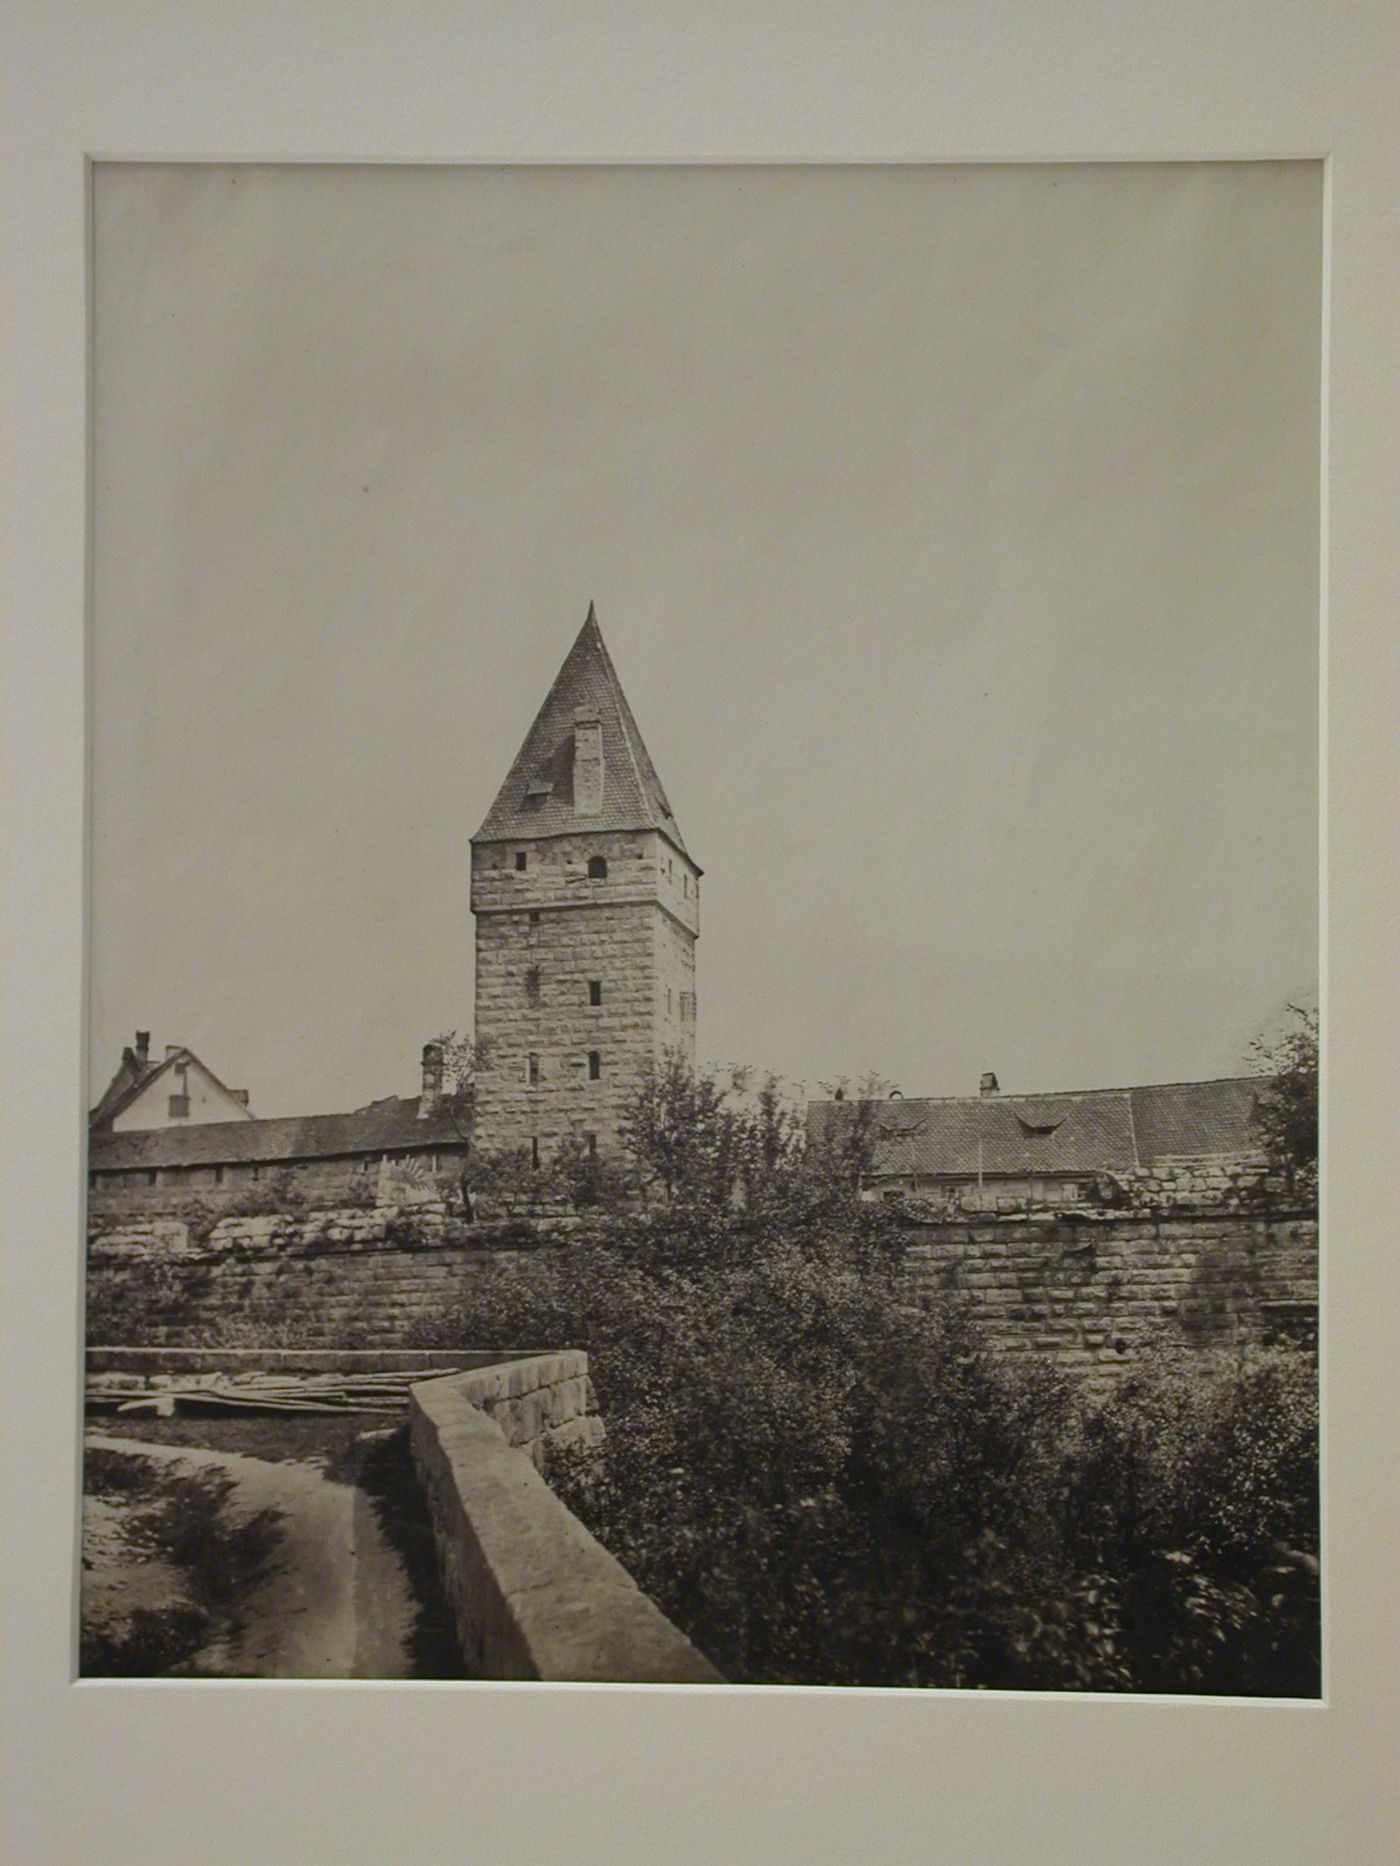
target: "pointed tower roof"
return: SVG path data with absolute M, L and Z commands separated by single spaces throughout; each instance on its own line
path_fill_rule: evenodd
M 590 830 L 660 830 L 682 853 L 687 853 L 662 785 L 640 733 L 603 640 L 592 602 L 587 617 L 474 841 L 525 840 Z M 599 721 L 604 775 L 601 811 L 582 816 L 574 810 L 574 728 L 580 716 Z

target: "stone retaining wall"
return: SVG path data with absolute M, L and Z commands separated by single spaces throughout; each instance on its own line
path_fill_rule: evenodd
M 601 1434 L 584 1353 L 570 1352 L 527 1359 L 415 1384 L 410 1393 L 410 1438 L 414 1460 L 431 1512 L 442 1578 L 468 1665 L 475 1675 L 489 1678 L 588 1682 L 717 1683 L 721 1677 L 547 1486 L 536 1467 L 547 1444 L 589 1442 Z
M 1229 1213 L 1216 1211 L 1151 1215 L 1110 1213 L 1052 1214 L 910 1224 L 909 1259 L 912 1273 L 925 1287 L 966 1292 L 995 1347 L 1011 1352 L 1041 1352 L 1069 1371 L 1109 1380 L 1131 1364 L 1134 1348 L 1163 1329 L 1203 1348 L 1288 1336 L 1316 1342 L 1319 1248 L 1316 1219 L 1305 1213 Z
M 519 1227 L 468 1229 L 442 1205 L 221 1219 L 201 1237 L 171 1218 L 94 1226 L 89 1247 L 89 1338 L 152 1346 L 245 1345 L 262 1347 L 371 1348 L 450 1339 L 474 1279 L 495 1262 L 523 1263 L 562 1243 L 562 1228 L 532 1245 Z M 1286 1333 L 1316 1336 L 1317 1226 L 1311 1214 L 1289 1211 L 1229 1211 L 1216 1207 L 1192 1212 L 1095 1212 L 908 1218 L 910 1271 L 926 1287 L 965 1290 L 999 1348 L 1046 1353 L 1067 1369 L 1107 1379 L 1130 1363 L 1135 1342 L 1165 1326 L 1201 1347 Z
M 479 1227 L 463 1243 L 459 1217 L 442 1204 L 222 1218 L 201 1232 L 174 1218 L 91 1221 L 88 1254 L 89 1337 L 150 1346 L 240 1345 L 323 1349 L 401 1346 L 442 1322 L 448 1330 L 469 1280 L 487 1265 L 531 1254 L 508 1227 Z

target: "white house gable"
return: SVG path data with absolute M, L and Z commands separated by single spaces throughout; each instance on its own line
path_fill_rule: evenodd
M 229 1090 L 191 1053 L 180 1048 L 165 1060 L 114 1115 L 110 1129 L 119 1132 L 253 1119 L 247 1105 L 247 1094 Z

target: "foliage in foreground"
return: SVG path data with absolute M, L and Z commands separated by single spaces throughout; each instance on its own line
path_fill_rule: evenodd
M 988 1355 L 969 1311 L 948 1297 L 917 1299 L 901 1272 L 902 1243 L 890 1219 L 840 1186 L 797 1177 L 780 1195 L 739 1210 L 705 1200 L 602 1218 L 563 1251 L 494 1270 L 470 1286 L 456 1328 L 474 1347 L 550 1341 L 587 1348 L 609 1434 L 600 1454 L 556 1459 L 551 1481 L 651 1595 L 735 1681 L 1310 1695 L 1319 1691 L 1315 1372 L 1296 1350 L 1256 1351 L 1211 1362 L 1162 1346 L 1103 1400 L 1088 1398 L 1045 1362 Z

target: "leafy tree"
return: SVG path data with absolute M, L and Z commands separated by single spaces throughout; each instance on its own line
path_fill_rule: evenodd
M 1272 1042 L 1261 1038 L 1252 1047 L 1255 1066 L 1268 1079 L 1260 1095 L 1259 1116 L 1265 1148 L 1275 1169 L 1283 1173 L 1294 1190 L 1315 1198 L 1317 1187 L 1319 1106 L 1318 1097 L 1319 1057 L 1319 1023 L 1317 1010 L 1290 1004 L 1291 1026 Z
M 775 1165 L 793 1142 L 792 1130 L 783 1118 L 777 1079 L 767 1078 L 755 1113 L 744 1107 L 739 1098 L 748 1085 L 747 1071 L 731 1071 L 727 1080 L 712 1072 L 697 1071 L 680 1052 L 670 1051 L 652 1066 L 624 1107 L 620 1127 L 622 1145 L 635 1164 L 645 1189 L 659 1191 L 668 1204 L 681 1195 L 722 1205 L 741 1195 L 761 1159 L 772 1156 Z
M 1106 1399 L 1086 1394 L 1047 1362 L 993 1352 L 964 1300 L 920 1291 L 905 1275 L 905 1239 L 897 1221 L 807 1154 L 781 1162 L 741 1203 L 690 1191 L 708 1176 L 676 1170 L 670 1203 L 598 1213 L 564 1245 L 473 1278 L 443 1339 L 483 1347 L 549 1342 L 586 1348 L 609 1432 L 599 1452 L 558 1457 L 550 1481 L 654 1598 L 735 1681 L 1315 1694 L 1318 1684 L 1316 1389 L 1312 1363 L 1295 1349 L 1205 1361 L 1162 1349 Z M 732 1088 L 699 1101 L 711 1138 L 695 1150 L 703 1163 L 732 1132 L 719 1115 L 745 1116 Z
M 858 1189 L 873 1167 L 876 1144 L 880 1138 L 884 1105 L 894 1094 L 893 1084 L 876 1072 L 868 1072 L 857 1080 L 844 1076 L 818 1084 L 834 1105 L 827 1113 L 827 1124 L 820 1143 L 826 1152 L 829 1166 Z

